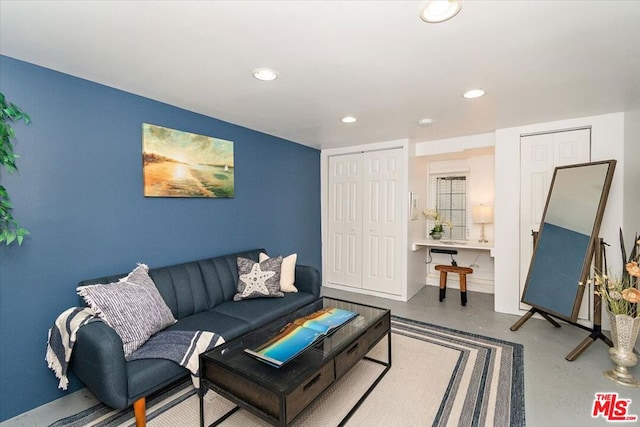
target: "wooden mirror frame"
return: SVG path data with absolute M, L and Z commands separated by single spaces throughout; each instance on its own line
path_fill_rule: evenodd
M 542 217 L 538 234 L 535 244 L 524 289 L 520 301 L 538 310 L 573 323 L 577 320 L 586 284 L 590 273 L 596 240 L 598 239 L 603 215 L 612 181 L 617 160 L 609 160 L 556 167 L 553 176 Z M 540 282 L 540 276 L 544 276 L 544 272 L 553 270 L 543 270 L 547 265 L 538 265 L 538 261 L 544 263 L 546 254 L 539 253 L 539 249 L 545 250 L 549 248 L 549 241 L 545 239 L 545 226 L 550 204 L 554 196 L 554 187 L 560 183 L 558 175 L 564 170 L 585 167 L 593 167 L 600 165 L 608 165 L 601 191 L 590 235 L 582 261 L 579 278 L 574 283 L 571 277 L 564 279 L 565 283 L 571 283 L 576 288 L 570 313 L 568 313 L 569 307 L 561 313 L 557 307 L 548 307 L 552 305 L 559 303 L 560 298 L 554 300 L 554 290 L 553 285 L 546 282 Z M 557 296 L 559 292 L 565 291 L 563 302 L 571 293 L 571 288 L 555 290 Z M 559 279 L 555 276 L 551 278 L 559 283 Z M 586 237 L 586 233 L 574 232 Z M 579 260 L 579 253 L 575 253 L 575 258 Z M 554 301 L 551 305 L 545 297 Z M 574 188 L 575 192 L 580 192 L 580 188 Z M 570 208 L 566 213 L 571 213 Z M 574 267 L 577 271 L 577 263 Z M 570 231 L 574 230 L 564 228 Z

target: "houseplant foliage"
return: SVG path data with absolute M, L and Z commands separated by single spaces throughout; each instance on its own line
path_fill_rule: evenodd
M 12 123 L 22 120 L 28 125 L 31 117 L 14 104 L 6 101 L 4 94 L 0 93 L 0 102 L 1 106 L 0 119 L 0 165 L 5 167 L 8 173 L 12 173 L 17 171 L 16 160 L 19 156 L 15 154 L 12 141 L 15 137 L 14 129 L 11 126 Z M 5 187 L 0 184 L 0 243 L 5 243 L 8 245 L 15 241 L 20 245 L 25 237 L 29 232 L 25 229 L 19 226 L 13 217 L 11 212 L 13 208 L 7 191 Z

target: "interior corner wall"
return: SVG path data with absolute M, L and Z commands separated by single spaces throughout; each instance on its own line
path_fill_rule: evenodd
M 80 280 L 129 271 L 140 261 L 154 267 L 209 257 L 262 246 L 273 254 L 298 253 L 298 262 L 321 269 L 320 188 L 320 154 L 318 150 L 98 84 L 0 55 L 0 92 L 31 115 L 32 123 L 26 126 L 21 122 L 15 124 L 19 174 L 8 175 L 2 170 L 2 185 L 7 188 L 14 205 L 14 218 L 31 232 L 22 245 L 0 246 L 0 422 L 64 395 L 57 387 L 57 380 L 44 361 L 48 329 L 61 311 L 80 303 L 74 289 Z M 142 189 L 141 128 L 143 122 L 233 141 L 235 157 L 235 199 L 198 198 L 144 198 Z M 82 388 L 81 383 L 72 375 L 69 392 Z
M 625 156 L 624 113 L 614 113 L 603 115 L 564 120 L 512 128 L 500 129 L 496 130 L 495 173 L 495 212 L 494 216 L 495 228 L 495 311 L 519 315 L 525 313 L 519 307 L 520 296 L 519 287 L 519 241 L 512 236 L 519 236 L 520 196 L 520 135 L 591 126 L 591 161 L 614 159 L 618 161 L 601 226 L 600 235 L 608 242 L 618 242 L 618 229 L 623 223 L 624 189 L 629 183 L 625 182 L 627 165 Z M 609 267 L 614 271 L 620 271 L 621 265 L 618 257 L 609 257 Z
M 415 193 L 418 198 L 416 212 L 417 218 L 413 219 L 409 214 L 408 219 L 407 234 L 408 236 L 407 249 L 407 299 L 410 299 L 422 289 L 425 285 L 425 261 L 424 254 L 420 251 L 412 251 L 412 242 L 423 240 L 425 232 L 425 221 L 422 211 L 427 208 L 428 184 L 427 173 L 428 167 L 427 157 L 421 156 L 415 156 L 416 145 L 410 143 L 411 153 L 409 157 L 409 172 L 408 177 L 409 193 L 408 198 L 410 203 L 411 193 Z
M 624 137 L 624 155 L 625 161 L 624 176 L 624 218 L 623 231 L 626 239 L 627 251 L 631 251 L 632 239 L 636 233 L 640 235 L 640 156 L 637 151 L 640 146 L 640 108 L 631 111 L 625 112 L 624 119 L 625 134 Z

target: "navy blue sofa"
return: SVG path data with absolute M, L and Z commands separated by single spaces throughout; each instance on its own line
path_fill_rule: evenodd
M 227 342 L 315 300 L 320 296 L 321 279 L 318 270 L 312 267 L 297 265 L 295 272 L 295 283 L 298 293 L 285 293 L 284 298 L 260 298 L 234 302 L 232 298 L 237 291 L 238 274 L 236 261 L 239 256 L 258 261 L 260 252 L 266 252 L 262 248 L 164 267 L 149 269 L 149 274 L 178 322 L 166 329 L 183 330 L 203 330 L 219 333 Z M 133 405 L 138 426 L 144 425 L 145 397 L 189 375 L 186 369 L 169 360 L 155 359 L 125 361 L 122 340 L 105 322 L 92 322 L 79 329 L 69 369 L 82 381 L 95 397 L 110 407 L 121 409 Z M 114 282 L 127 275 L 123 274 L 81 281 L 79 286 Z

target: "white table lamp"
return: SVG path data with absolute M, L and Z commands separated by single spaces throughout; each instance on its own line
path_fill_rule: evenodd
M 485 235 L 485 230 L 484 226 L 493 222 L 493 211 L 491 206 L 487 206 L 481 204 L 481 205 L 473 207 L 472 214 L 473 222 L 481 224 L 481 234 L 479 242 L 484 243 L 488 242 Z

